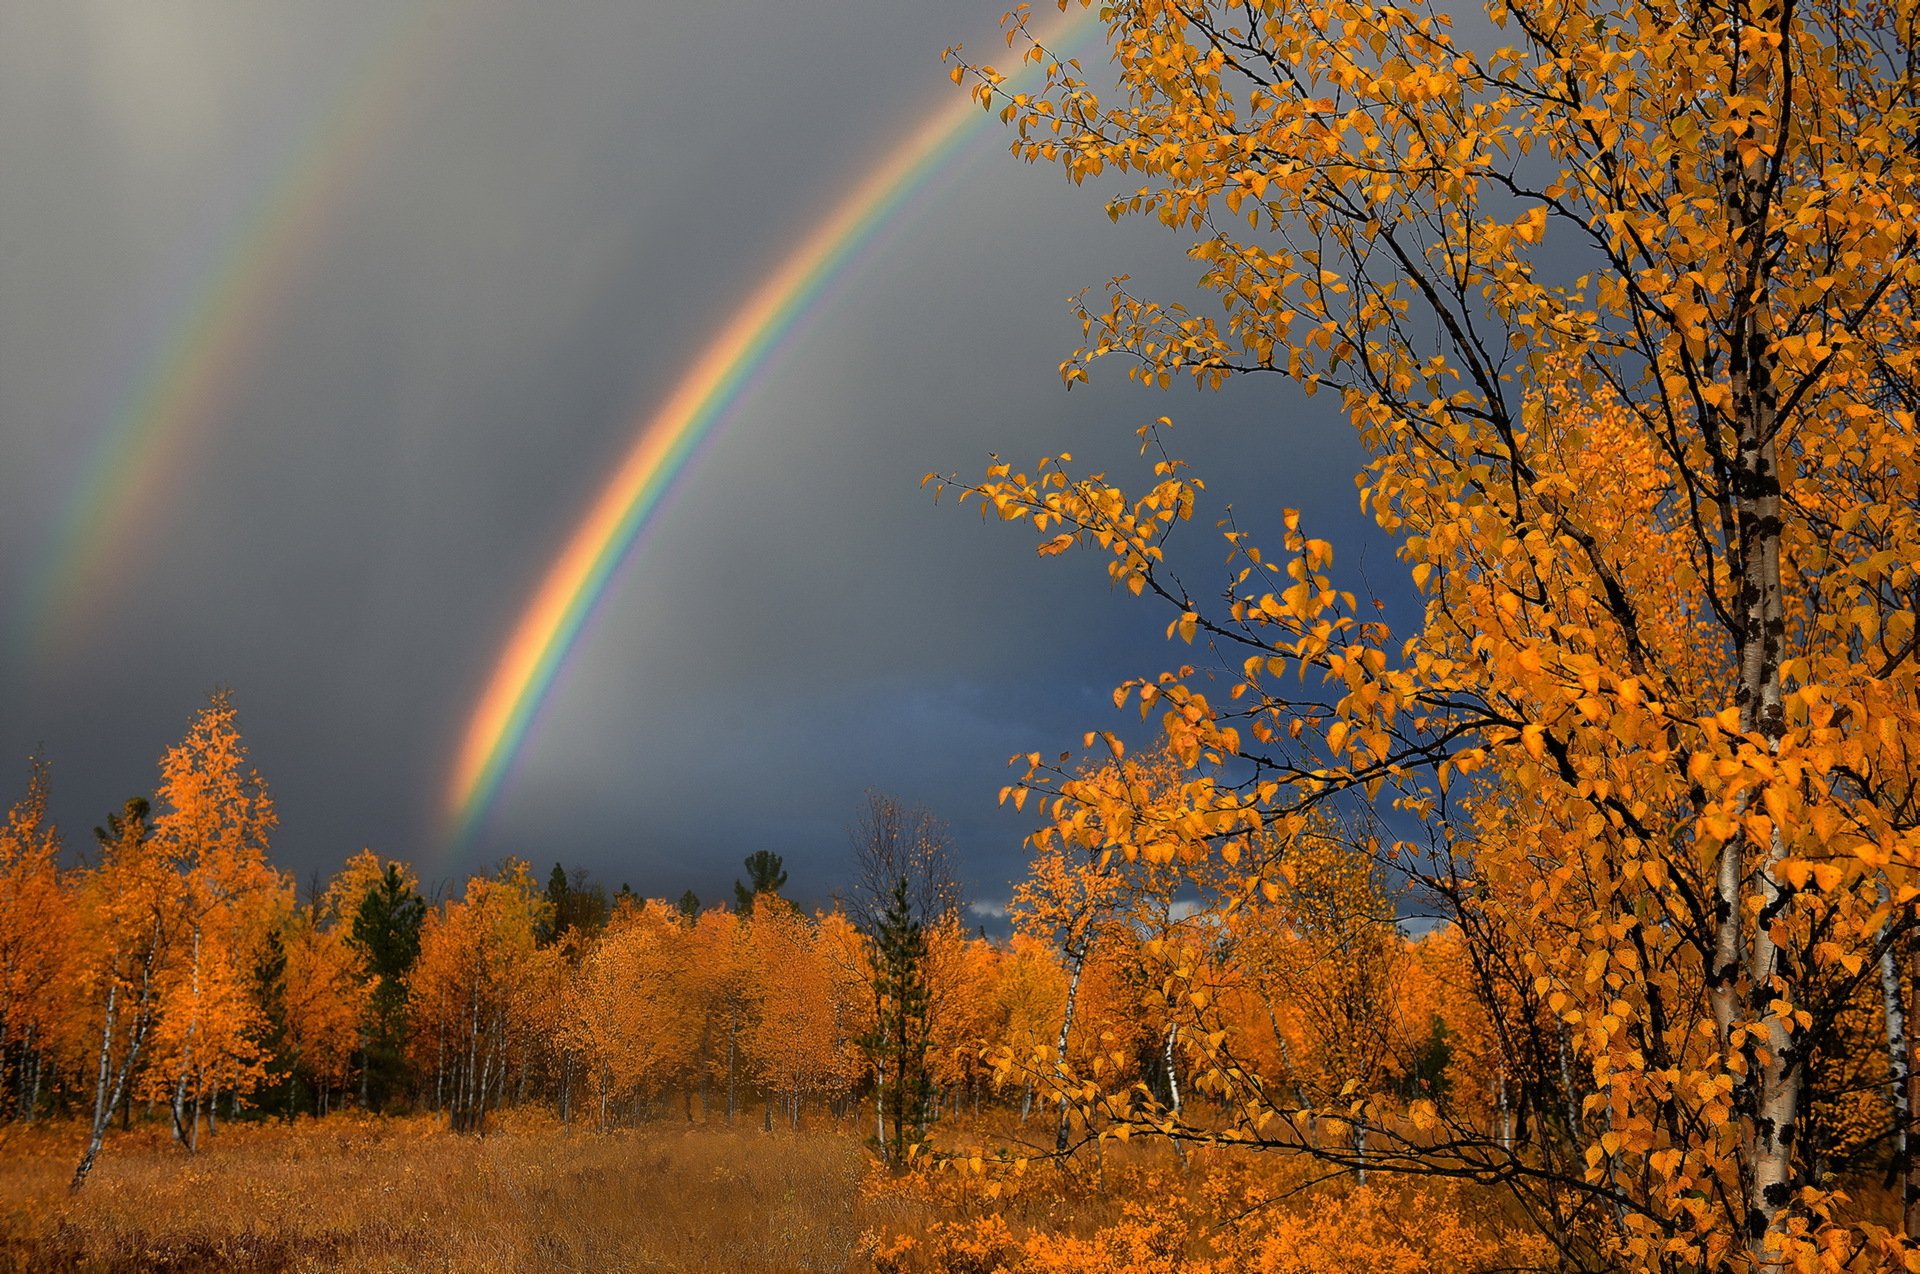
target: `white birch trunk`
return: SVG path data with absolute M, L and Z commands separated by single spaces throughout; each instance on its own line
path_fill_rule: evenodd
M 1883 930 L 1878 968 L 1883 998 L 1890 1095 L 1893 1112 L 1894 1149 L 1893 1154 L 1894 1174 L 1904 1192 L 1911 1165 L 1910 1048 L 1908 1041 L 1904 991 L 1901 982 L 1896 944 Z M 1883 875 L 1877 882 L 1879 899 L 1883 906 L 1892 902 L 1886 879 Z M 1912 1234 L 1911 1218 L 1907 1217 L 1907 1203 L 1903 1198 L 1903 1219 L 1907 1233 Z M 1890 914 L 1887 928 L 1892 929 L 1894 917 Z
M 1084 942 L 1077 951 L 1069 950 L 1070 970 L 1061 1026 L 1057 1039 L 1055 1061 L 1055 1082 L 1059 1089 L 1056 1137 L 1056 1150 L 1063 1152 L 1067 1149 L 1069 1129 L 1069 1104 L 1066 1089 L 1066 1074 L 1068 1050 L 1077 999 L 1077 993 L 1088 952 Z

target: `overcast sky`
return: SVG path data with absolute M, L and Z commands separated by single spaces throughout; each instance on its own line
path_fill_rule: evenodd
M 1226 502 L 1255 527 L 1298 505 L 1374 593 L 1405 596 L 1390 548 L 1359 516 L 1351 477 L 1360 456 L 1329 404 L 1252 383 L 1215 395 L 1131 387 L 1116 363 L 1068 395 L 1055 370 L 1080 336 L 1065 298 L 1124 272 L 1158 296 L 1184 297 L 1195 270 L 1157 225 L 1110 225 L 1102 206 L 1123 178 L 1077 187 L 1007 156 L 1004 134 L 986 129 L 850 268 L 715 432 L 630 555 L 554 687 L 501 794 L 471 838 L 448 838 L 444 796 L 461 730 L 530 594 L 643 420 L 753 289 L 890 147 L 955 95 L 938 57 L 954 41 L 992 56 L 1000 1 L 718 0 L 712 3 L 357 0 L 293 3 L 49 0 L 0 7 L 0 665 L 0 789 L 18 792 L 35 746 L 53 762 L 57 813 L 72 842 L 130 794 L 153 789 L 158 759 L 215 685 L 233 688 L 250 751 L 280 805 L 274 859 L 304 880 L 364 846 L 415 862 L 428 883 L 456 879 L 512 853 L 657 895 L 719 897 L 758 848 L 784 855 L 797 896 L 821 901 L 848 878 L 847 829 L 869 787 L 924 804 L 949 823 L 972 897 L 1004 901 L 1032 818 L 994 805 L 1011 753 L 1076 747 L 1082 730 L 1120 727 L 1110 690 L 1166 660 L 1165 614 L 1109 589 L 1096 557 L 1034 558 L 1031 537 L 929 499 L 919 475 L 1072 450 L 1083 465 L 1138 479 L 1133 428 L 1165 412 L 1210 489 L 1185 552 L 1196 593 L 1224 578 L 1211 528 Z

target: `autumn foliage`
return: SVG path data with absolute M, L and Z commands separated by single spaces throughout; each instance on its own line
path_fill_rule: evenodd
M 809 914 L 765 890 L 743 912 L 622 896 L 605 908 L 572 900 L 579 878 L 557 872 L 544 889 L 526 864 L 512 859 L 432 907 L 420 900 L 408 865 L 361 851 L 305 903 L 267 857 L 274 815 L 264 780 L 249 767 L 232 700 L 217 696 L 164 759 L 154 797 L 130 800 L 98 830 L 96 856 L 66 867 L 45 810 L 51 771 L 36 763 L 5 827 L 9 897 L 32 899 L 43 922 L 9 931 L 7 1090 L 15 1127 L 51 1122 L 33 1146 L 70 1145 L 82 1162 L 74 1187 L 120 1152 L 151 1159 L 168 1141 L 183 1167 L 245 1129 L 333 1112 L 350 1123 L 380 1110 L 417 1136 L 420 1114 L 451 1133 L 521 1128 L 529 1111 L 592 1134 L 650 1125 L 797 1129 L 815 1123 L 892 1150 L 893 1169 L 934 1166 L 934 1176 L 894 1177 L 936 1228 L 909 1227 L 899 1235 L 961 1244 L 981 1187 L 936 1165 L 968 1165 L 963 1139 L 989 1127 L 1045 1156 L 1063 1131 L 1073 1146 L 1126 1128 L 1086 1102 L 1088 1076 L 1132 1082 L 1178 1106 L 1199 1057 L 1162 985 L 1165 961 L 1178 952 L 1297 1087 L 1336 1092 L 1355 1047 L 1370 1049 L 1379 1073 L 1434 1086 L 1476 1083 L 1428 1047 L 1460 1000 L 1447 991 L 1442 937 L 1410 942 L 1394 925 L 1377 874 L 1335 878 L 1349 861 L 1333 855 L 1277 908 L 1226 921 L 1295 984 L 1283 1004 L 1221 957 L 1221 914 L 1177 902 L 1178 878 L 1144 860 L 1093 859 L 1062 836 L 1038 836 L 1032 877 L 1018 892 L 1010 941 L 968 933 L 952 909 L 921 919 L 898 886 L 881 911 L 914 917 L 918 938 L 887 957 L 885 939 L 837 911 Z M 1354 999 L 1341 978 L 1352 962 L 1327 947 L 1341 900 L 1355 901 L 1395 985 Z M 911 1003 L 918 1107 L 887 1107 L 898 1052 L 878 1027 L 900 1017 L 901 950 L 925 993 Z M 1132 1241 L 1123 1231 L 1054 1234 L 1025 1231 L 1018 1248 L 1037 1270 Z M 1175 781 L 1180 767 L 1163 757 L 1113 766 L 1109 775 L 1158 787 Z M 934 852 L 923 826 L 912 855 Z
M 1916 833 L 1915 426 L 1915 14 L 1897 5 L 1499 2 L 1479 27 L 1420 6 L 1124 1 L 1102 7 L 1119 87 L 1104 95 L 1010 14 L 1009 43 L 1046 73 L 1044 92 L 1012 94 L 1000 73 L 955 55 L 955 75 L 1016 131 L 1016 154 L 1125 185 L 1107 207 L 1186 234 L 1214 313 L 1138 297 L 1123 280 L 1079 310 L 1087 343 L 1061 367 L 1069 386 L 1110 356 L 1150 385 L 1267 374 L 1331 396 L 1370 454 L 1359 498 L 1399 547 L 1425 613 L 1398 633 L 1361 600 L 1294 511 L 1273 518 L 1270 540 L 1223 516 L 1228 588 L 1219 604 L 1192 595 L 1168 566 L 1166 539 L 1198 511 L 1205 488 L 1168 449 L 1164 423 L 1142 430 L 1153 469 L 1142 492 L 1071 472 L 1068 457 L 939 484 L 1039 533 L 1041 553 L 1093 550 L 1115 582 L 1172 608 L 1167 634 L 1205 654 L 1116 692 L 1160 720 L 1176 772 L 1151 785 L 1030 761 L 1013 799 L 1041 793 L 1055 829 L 1097 860 L 1160 863 L 1217 899 L 1223 934 L 1278 925 L 1312 960 L 1322 922 L 1290 902 L 1316 876 L 1347 892 L 1330 932 L 1373 933 L 1362 877 L 1385 871 L 1448 922 L 1462 1005 L 1446 1020 L 1480 1074 L 1442 1099 L 1396 1100 L 1391 1051 L 1368 1025 L 1388 950 L 1341 937 L 1349 965 L 1293 1008 L 1340 1089 L 1315 1092 L 1308 1057 L 1261 1056 L 1214 984 L 1258 984 L 1291 957 L 1224 937 L 1225 974 L 1174 951 L 1159 989 L 1224 1124 L 1091 1069 L 1076 1103 L 1135 1133 L 1293 1151 L 1355 1172 L 1504 1182 L 1574 1268 L 1843 1268 L 1909 1261 L 1919 1195 L 1909 1145 Z M 1883 1170 L 1906 1184 L 1900 1215 L 1863 1204 Z
M 808 914 L 785 901 L 779 855 L 759 850 L 733 910 L 601 894 L 511 860 L 428 908 L 404 865 L 363 854 L 307 906 L 265 856 L 276 813 L 219 695 L 163 759 L 156 789 L 110 818 L 85 866 L 64 859 L 39 762 L 0 831 L 0 1102 L 16 1120 L 69 1112 L 88 1128 L 76 1186 L 134 1103 L 161 1113 L 185 1156 L 236 1111 L 403 1105 L 481 1134 L 506 1110 L 539 1107 L 602 1132 L 644 1121 L 844 1120 L 886 1157 L 870 1200 L 918 1218 L 868 1236 L 879 1270 L 1920 1270 L 1915 1031 L 1920 891 L 1920 344 L 1920 13 L 1898 3 L 1496 0 L 1480 15 L 1361 0 L 1116 0 L 1101 6 L 1115 85 L 1104 89 L 1010 13 L 1007 42 L 1045 81 L 1032 93 L 954 49 L 953 75 L 1008 124 L 1016 154 L 1113 189 L 1108 214 L 1153 218 L 1184 241 L 1208 304 L 1159 303 L 1122 280 L 1077 306 L 1084 342 L 1060 367 L 1069 388 L 1111 358 L 1146 385 L 1287 382 L 1363 442 L 1358 501 L 1398 547 L 1408 606 L 1373 601 L 1274 485 L 1275 507 L 1216 512 L 1224 587 L 1191 591 L 1170 563 L 1208 499 L 1161 419 L 1139 430 L 1146 470 L 1133 488 L 1058 456 L 928 483 L 1037 534 L 1040 554 L 1093 553 L 1114 585 L 1162 609 L 1172 666 L 1116 687 L 1113 703 L 1158 726 L 1148 750 L 1096 729 L 1080 758 L 1027 754 L 1001 797 L 1038 822 L 1004 942 L 969 933 L 922 817 L 873 800 L 856 907 Z

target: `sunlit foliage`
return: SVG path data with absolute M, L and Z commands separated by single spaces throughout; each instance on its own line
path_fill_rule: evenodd
M 1243 861 L 1241 897 L 1281 895 L 1326 825 L 1390 806 L 1401 834 L 1355 836 L 1350 851 L 1410 880 L 1455 924 L 1484 1014 L 1474 1047 L 1495 1072 L 1494 1111 L 1418 1098 L 1389 1132 L 1395 1074 L 1342 1042 L 1327 1055 L 1351 1075 L 1334 1102 L 1271 1080 L 1186 959 L 1171 968 L 1166 993 L 1189 1016 L 1199 1081 L 1237 1113 L 1226 1127 L 1187 1120 L 1151 1093 L 1088 1081 L 1079 1100 L 1122 1130 L 1295 1149 L 1340 1165 L 1510 1181 L 1572 1265 L 1615 1268 L 1839 1267 L 1894 1248 L 1830 1171 L 1858 1149 L 1874 976 L 1887 972 L 1882 1052 L 1899 1072 L 1920 844 L 1912 792 L 1917 694 L 1914 371 L 1916 25 L 1908 9 L 1827 4 L 1495 3 L 1469 42 L 1447 15 L 1416 6 L 1122 1 L 1102 8 L 1120 84 L 1105 96 L 1009 16 L 1010 43 L 1046 72 L 1044 92 L 1010 94 L 1000 73 L 956 57 L 955 75 L 1012 125 L 1023 157 L 1134 184 L 1108 205 L 1186 234 L 1216 313 L 1141 298 L 1123 281 L 1080 310 L 1087 341 L 1061 368 L 1069 386 L 1111 355 L 1149 384 L 1267 374 L 1334 397 L 1371 455 L 1359 492 L 1427 600 L 1421 624 L 1397 635 L 1336 574 L 1333 549 L 1286 512 L 1267 547 L 1229 516 L 1221 523 L 1231 584 L 1219 605 L 1193 596 L 1167 567 L 1165 536 L 1194 516 L 1204 492 L 1153 425 L 1142 431 L 1153 474 L 1140 494 L 1051 458 L 1026 474 L 998 461 L 961 495 L 1038 531 L 1042 554 L 1090 548 L 1116 582 L 1173 608 L 1167 634 L 1207 654 L 1116 692 L 1159 720 L 1182 774 L 1166 785 L 1118 788 L 1032 759 L 1013 796 L 1049 791 L 1055 827 L 1099 826 L 1102 850 L 1204 876 Z M 1382 978 L 1352 967 L 1334 997 L 1357 1005 Z M 1325 1144 L 1326 1118 L 1360 1131 L 1344 1151 Z

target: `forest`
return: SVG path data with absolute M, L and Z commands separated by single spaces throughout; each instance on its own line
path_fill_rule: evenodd
M 779 847 L 757 849 L 726 906 L 635 897 L 512 860 L 429 906 L 409 865 L 363 851 L 304 901 L 269 857 L 273 801 L 245 759 L 232 698 L 217 694 L 162 761 L 158 784 L 74 847 L 47 824 L 47 768 L 31 768 L 0 841 L 0 1047 L 11 1158 L 47 1160 L 9 1224 L 12 1260 L 113 1268 L 89 1234 L 152 1234 L 108 1184 L 122 1153 L 156 1200 L 227 1143 L 289 1163 L 376 1143 L 529 1219 L 654 1180 L 652 1218 L 739 1207 L 730 1236 L 648 1258 L 559 1224 L 487 1251 L 413 1247 L 407 1260 L 469 1266 L 1041 1271 L 1920 1270 L 1915 989 L 1920 977 L 1920 433 L 1920 12 L 1900 1 L 1499 0 L 1471 20 L 1408 4 L 1114 0 L 1100 6 L 1114 88 L 1054 48 L 1024 6 L 1006 17 L 1007 52 L 1045 81 L 1031 93 L 962 48 L 947 51 L 952 78 L 1005 123 L 1017 158 L 1119 188 L 1108 215 L 1156 220 L 1188 253 L 1205 305 L 1153 299 L 1124 277 L 1076 301 L 1083 343 L 1059 367 L 1068 389 L 1114 362 L 1148 388 L 1263 380 L 1344 419 L 1367 449 L 1357 499 L 1396 544 L 1417 612 L 1399 625 L 1285 498 L 1256 513 L 1211 506 L 1169 416 L 1140 427 L 1137 472 L 1084 472 L 1069 454 L 926 477 L 930 492 L 1032 536 L 1041 556 L 1091 560 L 1168 640 L 1168 664 L 1113 689 L 1156 735 L 1143 749 L 1094 724 L 1079 752 L 1023 755 L 1001 797 L 1034 824 L 1004 941 L 969 930 L 938 822 L 881 794 L 857 818 L 845 905 L 810 915 L 786 902 Z M 219 1246 L 272 1230 L 242 1217 L 148 1261 L 299 1267 L 299 1252 Z M 380 1267 L 365 1218 L 314 1223 L 310 1262 Z M 774 1229 L 808 1249 L 757 1247 L 756 1206 Z
M 43 1158 L 67 1151 L 73 1196 L 122 1139 L 176 1156 L 175 1172 L 227 1139 L 367 1120 L 478 1138 L 529 1125 L 592 1136 L 699 1129 L 796 1133 L 815 1123 L 849 1147 L 866 1143 L 877 1174 L 1012 1175 L 962 1186 L 991 1202 L 1047 1157 L 1066 1157 L 1131 1128 L 1090 1085 L 1131 1088 L 1175 1120 L 1197 1108 L 1221 1132 L 1205 1058 L 1226 1033 L 1321 1126 L 1316 1134 L 1365 1183 L 1375 1117 L 1394 1127 L 1418 1103 L 1474 1119 L 1507 1148 L 1526 1135 L 1523 1089 L 1503 1065 L 1497 1025 L 1475 994 L 1470 952 L 1452 926 L 1407 936 L 1386 873 L 1332 832 L 1291 844 L 1284 888 L 1248 907 L 1227 875 L 1206 882 L 1157 855 L 1115 856 L 1066 825 L 1035 836 L 1030 876 L 1014 892 L 1008 941 L 967 931 L 945 830 L 928 812 L 875 792 L 852 825 L 849 859 L 858 887 L 844 906 L 809 915 L 780 897 L 787 876 L 777 853 L 748 855 L 733 900 L 712 906 L 614 893 L 556 864 L 543 883 L 523 860 L 509 860 L 430 907 L 409 864 L 362 851 L 303 893 L 268 857 L 276 816 L 264 779 L 249 766 L 232 696 L 220 692 L 164 757 L 156 790 L 109 815 L 75 866 L 46 815 L 51 767 L 36 760 L 0 834 L 0 1057 L 8 1128 Z M 866 1235 L 882 1266 L 948 1265 L 955 1251 L 996 1236 L 963 1210 L 926 1232 Z M 1168 798 L 1184 770 L 1167 754 L 1110 761 L 1083 778 Z M 1356 1083 L 1392 1111 L 1353 1117 Z M 1876 1134 L 1883 1110 L 1857 1128 L 1847 1153 Z M 983 1136 L 1001 1139 L 991 1170 L 975 1155 Z M 1168 995 L 1169 961 L 1181 963 L 1182 995 Z

